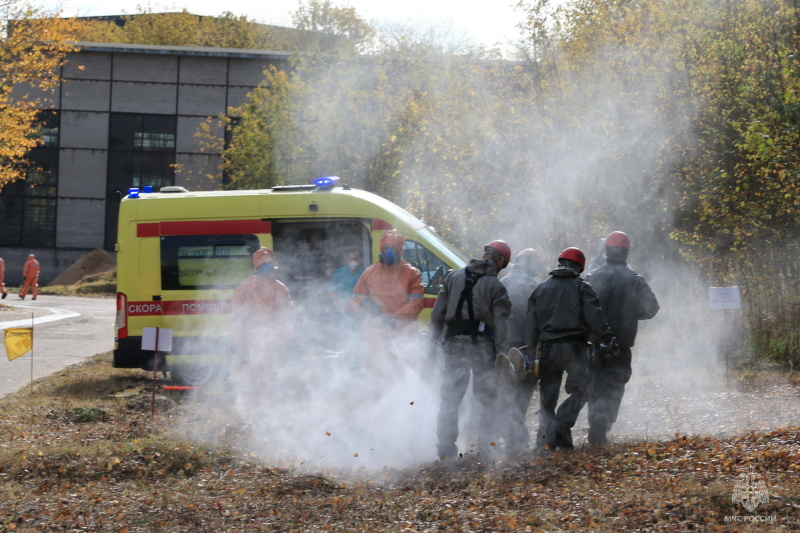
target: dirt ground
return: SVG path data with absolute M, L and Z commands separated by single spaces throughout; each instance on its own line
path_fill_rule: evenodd
M 101 249 L 96 249 L 83 256 L 53 280 L 49 285 L 71 285 L 76 283 L 88 276 L 99 274 L 112 269 L 116 266 L 116 259 L 108 252 Z

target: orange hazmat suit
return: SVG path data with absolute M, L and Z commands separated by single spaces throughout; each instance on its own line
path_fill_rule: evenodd
M 396 264 L 375 263 L 366 269 L 356 284 L 353 290 L 353 302 L 358 310 L 365 311 L 362 305 L 367 298 L 371 299 L 380 309 L 381 314 L 403 320 L 416 320 L 423 307 L 423 298 L 424 288 L 420 271 L 405 260 L 400 259 Z M 387 231 L 382 235 L 380 243 L 381 250 L 388 246 L 402 251 L 405 238 L 393 231 Z
M 275 269 L 277 263 L 273 251 L 262 247 L 253 254 L 253 263 L 257 273 L 241 282 L 234 292 L 231 303 L 231 312 L 234 340 L 245 347 L 250 362 L 266 363 L 266 367 L 279 364 L 287 339 L 293 337 L 294 327 L 292 312 L 294 307 L 288 288 L 276 278 L 270 268 L 270 274 L 258 269 L 268 263 Z
M 405 239 L 395 231 L 387 231 L 382 236 L 380 243 L 382 257 L 386 257 L 384 251 L 390 247 L 394 249 L 393 259 L 388 263 L 383 259 L 367 268 L 353 288 L 353 305 L 356 310 L 367 313 L 363 324 L 365 356 L 365 369 L 369 374 L 370 381 L 378 388 L 397 374 L 400 364 L 419 367 L 416 333 L 418 328 L 417 319 L 423 308 L 423 298 L 424 288 L 420 271 L 405 260 L 400 259 Z M 379 309 L 379 313 L 369 313 L 370 307 Z
M 0 260 L 0 291 L 2 294 L 2 299 L 5 299 L 7 296 L 7 292 L 5 288 L 4 281 L 4 276 L 5 266 L 4 261 L 1 257 Z
M 32 290 L 32 294 L 34 301 L 38 296 L 38 278 L 40 270 L 40 264 L 35 258 L 35 254 L 29 254 L 28 259 L 24 265 L 23 270 L 24 283 L 22 291 L 20 292 L 20 296 L 23 300 L 27 294 L 29 289 Z

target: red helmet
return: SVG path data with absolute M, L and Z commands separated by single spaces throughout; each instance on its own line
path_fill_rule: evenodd
M 509 245 L 505 241 L 501 240 L 494 240 L 484 245 L 484 252 L 489 253 L 495 251 L 501 254 L 504 259 L 504 264 L 500 267 L 503 268 L 508 265 L 511 259 L 511 250 Z M 489 250 L 490 247 L 494 250 Z
M 586 261 L 585 256 L 581 250 L 575 247 L 569 247 L 562 251 L 558 258 L 559 260 L 563 259 L 567 259 L 576 262 L 580 267 L 580 272 L 582 272 L 585 266 Z
M 527 248 L 522 250 L 516 255 L 515 260 L 518 260 L 522 257 L 530 257 L 537 261 L 541 261 L 541 255 L 535 249 L 531 248 Z
M 605 247 L 617 247 L 626 249 L 630 249 L 630 241 L 628 236 L 623 232 L 619 231 L 615 231 L 609 234 L 605 242 Z

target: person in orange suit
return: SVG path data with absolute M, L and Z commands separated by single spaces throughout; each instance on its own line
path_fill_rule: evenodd
M 234 341 L 243 348 L 246 365 L 255 365 L 255 369 L 264 369 L 263 377 L 275 374 L 270 371 L 281 365 L 287 350 L 287 341 L 294 337 L 293 303 L 288 288 L 276 278 L 277 260 L 272 250 L 262 247 L 253 253 L 254 274 L 239 284 L 233 295 L 231 303 L 231 313 Z
M 415 349 L 415 335 L 418 328 L 417 319 L 423 308 L 424 287 L 420 270 L 401 258 L 405 240 L 402 235 L 392 229 L 381 235 L 379 261 L 365 270 L 354 287 L 352 300 L 355 310 L 366 314 L 363 325 L 366 354 L 365 367 L 377 384 L 383 379 L 395 375 L 401 363 L 415 368 L 421 362 L 414 360 L 420 350 Z
M 23 270 L 24 284 L 19 296 L 21 299 L 25 299 L 29 289 L 32 291 L 32 300 L 36 300 L 38 296 L 38 278 L 40 270 L 40 264 L 35 258 L 35 254 L 29 254 L 28 259 L 24 265 Z
M 2 292 L 2 299 L 5 299 L 7 296 L 7 292 L 5 288 L 4 281 L 4 272 L 5 268 L 4 261 L 1 257 L 0 260 L 0 292 Z

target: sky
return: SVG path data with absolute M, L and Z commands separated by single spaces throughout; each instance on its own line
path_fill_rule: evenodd
M 364 19 L 385 22 L 412 22 L 441 24 L 445 27 L 449 26 L 454 33 L 468 37 L 478 43 L 490 45 L 516 40 L 518 32 L 515 25 L 521 17 L 512 6 L 516 3 L 512 0 L 489 1 L 433 0 L 405 0 L 399 1 L 377 0 L 344 0 L 332 2 L 339 7 L 353 7 Z M 154 11 L 171 11 L 185 9 L 194 14 L 213 16 L 229 11 L 236 15 L 244 15 L 259 22 L 277 25 L 290 25 L 290 14 L 297 9 L 300 0 L 275 0 L 264 2 L 255 2 L 247 0 L 229 0 L 223 3 L 211 0 L 192 0 L 184 2 L 150 2 Z M 113 2 L 106 0 L 64 0 L 59 3 L 48 1 L 47 6 L 53 10 L 60 5 L 66 15 L 97 16 L 137 13 L 137 5 L 149 5 L 145 0 L 121 0 Z

